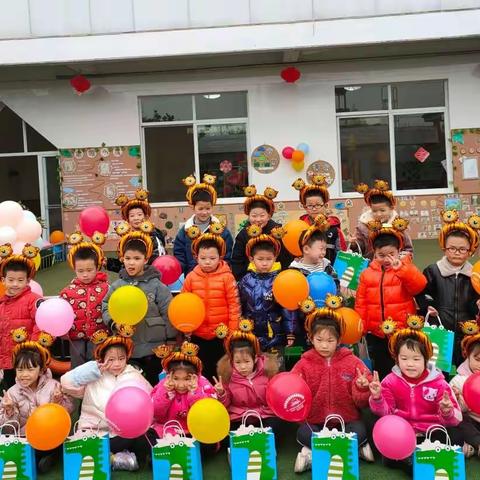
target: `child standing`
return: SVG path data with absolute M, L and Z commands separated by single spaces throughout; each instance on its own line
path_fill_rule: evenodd
M 113 283 L 103 301 L 102 310 L 104 323 L 114 331 L 118 326 L 113 325 L 112 319 L 108 311 L 108 302 L 111 295 L 116 289 L 126 285 L 133 285 L 141 289 L 145 294 L 148 300 L 148 309 L 144 319 L 135 328 L 135 332 L 132 338 L 134 345 L 132 360 L 140 366 L 145 373 L 147 380 L 154 386 L 157 382 L 161 367 L 159 359 L 152 353 L 152 349 L 160 342 L 170 341 L 175 343 L 177 331 L 172 327 L 168 318 L 168 306 L 172 298 L 170 291 L 160 280 L 160 273 L 148 263 L 153 251 L 153 244 L 149 232 L 154 228 L 150 222 L 143 222 L 140 231 L 131 231 L 127 223 L 120 224 L 115 231 L 122 236 L 119 243 L 118 253 L 124 267 L 119 274 L 119 279 Z
M 205 174 L 203 178 L 203 183 L 196 183 L 196 178 L 192 175 L 184 179 L 183 182 L 188 189 L 186 194 L 186 198 L 194 213 L 179 230 L 174 241 L 174 255 L 182 265 L 183 272 L 185 276 L 195 267 L 196 261 L 192 253 L 191 240 L 186 233 L 189 228 L 196 226 L 202 233 L 206 233 L 212 223 L 220 223 L 219 219 L 212 215 L 212 209 L 216 205 L 217 197 L 217 193 L 214 187 L 216 176 Z M 224 260 L 229 264 L 232 254 L 233 238 L 228 229 L 224 228 L 221 235 L 225 243 L 225 251 Z
M 12 353 L 15 346 L 11 333 L 14 329 L 24 328 L 28 337 L 32 337 L 33 333 L 38 331 L 35 322 L 36 307 L 41 296 L 32 292 L 28 282 L 35 277 L 36 270 L 33 260 L 39 252 L 39 249 L 28 244 L 24 247 L 21 255 L 14 255 L 10 244 L 0 246 L 0 277 L 5 286 L 5 293 L 0 299 L 0 367 L 4 372 L 3 382 L 6 388 L 12 387 L 15 383 L 15 372 L 12 361 Z
M 382 379 L 389 373 L 393 365 L 393 361 L 389 353 L 388 344 L 381 326 L 384 321 L 390 318 L 395 322 L 398 328 L 405 328 L 407 315 L 416 313 L 416 307 L 414 297 L 425 288 L 427 278 L 413 265 L 410 255 L 400 259 L 400 253 L 404 247 L 404 240 L 403 233 L 408 224 L 407 221 L 398 217 L 392 223 L 391 227 L 382 226 L 380 222 L 370 222 L 369 227 L 371 231 L 369 239 L 374 255 L 374 259 L 360 276 L 356 297 L 355 308 L 362 319 L 371 358 Z
M 340 415 L 345 420 L 345 431 L 357 433 L 360 457 L 368 461 L 374 461 L 373 452 L 367 440 L 366 427 L 361 420 L 360 409 L 368 405 L 370 373 L 361 360 L 354 356 L 351 350 L 340 346 L 340 339 L 345 330 L 345 323 L 339 312 L 334 310 L 341 305 L 341 298 L 337 296 L 327 295 L 325 307 L 311 311 L 311 303 L 307 301 L 302 306 L 307 316 L 305 326 L 312 348 L 303 354 L 292 370 L 306 381 L 312 391 L 312 406 L 306 423 L 300 426 L 297 432 L 297 441 L 303 446 L 296 459 L 294 470 L 299 473 L 311 468 L 311 442 L 312 432 L 321 430 L 327 416 L 331 414 Z
M 70 266 L 75 272 L 76 276 L 69 285 L 60 292 L 60 296 L 69 302 L 75 312 L 75 320 L 73 326 L 68 334 L 71 342 L 70 347 L 71 367 L 75 368 L 85 362 L 93 359 L 93 353 L 94 345 L 91 340 L 95 332 L 105 329 L 102 317 L 102 302 L 108 290 L 108 277 L 101 269 L 104 263 L 104 256 L 101 247 L 105 241 L 105 236 L 97 232 L 93 236 L 91 242 L 85 241 L 81 232 L 76 232 L 68 237 L 71 247 L 68 253 L 67 260 Z
M 223 346 L 221 341 L 216 337 L 215 330 L 222 323 L 232 330 L 237 328 L 241 310 L 236 282 L 229 267 L 223 259 L 226 252 L 226 244 L 221 234 L 223 230 L 223 224 L 215 223 L 209 227 L 209 232 L 201 234 L 199 228 L 195 226 L 189 228 L 186 233 L 192 241 L 191 247 L 193 255 L 198 265 L 186 276 L 182 291 L 195 293 L 204 301 L 206 313 L 205 319 L 201 326 L 193 332 L 192 341 L 200 347 L 205 376 L 210 380 L 215 375 L 217 362 L 223 355 Z

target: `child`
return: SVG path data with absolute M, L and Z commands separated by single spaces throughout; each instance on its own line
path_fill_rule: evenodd
M 263 234 L 261 229 L 257 225 L 252 225 L 246 230 L 250 237 L 246 247 L 246 255 L 249 259 L 250 263 L 247 274 L 241 279 L 238 285 L 242 310 L 242 316 L 253 321 L 254 327 L 254 335 L 258 338 L 262 352 L 282 349 L 285 344 L 291 345 L 294 341 L 293 327 L 294 313 L 283 308 L 275 301 L 272 292 L 273 283 L 281 269 L 281 265 L 276 261 L 281 249 L 280 240 L 283 234 L 283 230 L 276 227 L 272 229 L 271 235 Z
M 143 222 L 150 220 L 151 214 L 151 207 L 148 200 L 148 191 L 140 188 L 136 190 L 134 198 L 129 199 L 126 194 L 121 194 L 116 198 L 115 203 L 121 207 L 121 213 L 123 220 L 127 222 L 133 230 L 139 230 Z M 153 249 L 152 256 L 149 261 L 150 264 L 159 256 L 166 254 L 165 245 L 165 238 L 163 233 L 158 228 L 154 228 L 150 233 L 153 244 Z M 122 268 L 122 264 L 120 260 L 116 258 L 107 258 L 107 270 L 115 272 L 119 272 Z
M 425 316 L 428 312 L 431 317 L 439 317 L 444 327 L 455 332 L 454 356 L 453 360 L 456 367 L 463 361 L 460 344 L 463 336 L 460 324 L 476 317 L 480 303 L 479 296 L 471 285 L 472 265 L 468 260 L 475 252 L 479 244 L 479 235 L 477 230 L 480 225 L 480 219 L 479 215 L 473 215 L 469 218 L 467 223 L 460 222 L 456 210 L 443 212 L 442 218 L 445 223 L 440 233 L 439 242 L 445 256 L 434 264 L 428 266 L 423 272 L 427 280 L 426 288 L 417 298 L 421 313 Z
M 29 337 L 38 332 L 35 322 L 36 307 L 41 296 L 32 292 L 28 282 L 35 277 L 36 270 L 33 260 L 40 250 L 28 244 L 24 247 L 21 255 L 14 255 L 10 244 L 0 246 L 0 277 L 5 286 L 5 293 L 0 299 L 0 369 L 4 369 L 4 388 L 11 388 L 15 383 L 15 372 L 12 361 L 12 354 L 15 344 L 10 333 L 14 330 L 23 327 Z
M 231 421 L 231 431 L 239 428 L 243 414 L 249 410 L 255 410 L 260 415 L 264 427 L 271 427 L 273 431 L 277 433 L 280 422 L 268 405 L 266 399 L 266 389 L 269 381 L 278 371 L 278 363 L 274 357 L 262 355 L 259 342 L 255 335 L 251 332 L 253 325 L 249 320 L 242 320 L 237 331 L 232 332 L 225 338 L 225 346 L 226 354 L 218 363 L 218 379 L 214 378 L 215 383 L 214 387 L 218 397 L 228 410 Z M 258 418 L 250 417 L 246 423 L 259 426 Z
M 174 241 L 174 255 L 178 260 L 182 266 L 183 272 L 185 276 L 195 267 L 196 261 L 192 253 L 191 244 L 191 240 L 186 233 L 189 228 L 193 226 L 198 227 L 201 233 L 205 233 L 212 223 L 220 223 L 219 219 L 212 215 L 212 208 L 216 205 L 217 197 L 217 193 L 214 187 L 216 176 L 205 174 L 203 178 L 203 183 L 196 183 L 196 178 L 192 175 L 184 179 L 183 182 L 188 189 L 186 194 L 186 198 L 194 213 L 180 229 Z M 233 240 L 231 233 L 225 228 L 221 234 L 226 246 L 224 260 L 229 264 L 232 252 Z
M 76 276 L 69 285 L 60 292 L 60 296 L 69 302 L 75 312 L 75 321 L 69 333 L 71 365 L 73 369 L 87 361 L 93 360 L 93 353 L 94 345 L 91 340 L 94 333 L 105 328 L 102 317 L 102 302 L 108 290 L 108 278 L 106 273 L 100 271 L 104 262 L 104 256 L 101 247 L 105 241 L 105 236 L 97 232 L 93 236 L 91 242 L 85 241 L 81 232 L 76 232 L 68 237 L 71 247 L 68 253 L 67 260 L 70 266 L 75 272 Z
M 62 390 L 76 398 L 83 399 L 78 424 L 78 429 L 91 429 L 102 434 L 110 433 L 110 450 L 114 454 L 112 458 L 112 469 L 137 470 L 140 462 L 145 461 L 148 445 L 144 436 L 132 439 L 119 437 L 111 433 L 105 414 L 106 405 L 116 386 L 125 381 L 134 381 L 142 384 L 149 393 L 152 387 L 137 369 L 126 363 L 132 355 L 134 347 L 132 339 L 119 336 L 112 336 L 107 338 L 95 348 L 94 355 L 95 360 L 86 363 L 68 372 L 61 377 Z
M 237 328 L 241 309 L 239 299 L 237 285 L 229 267 L 223 259 L 226 252 L 226 244 L 221 234 L 224 226 L 218 222 L 210 225 L 208 233 L 200 234 L 200 229 L 195 226 L 189 228 L 186 233 L 192 241 L 191 247 L 197 266 L 186 276 L 182 292 L 191 292 L 196 294 L 204 301 L 206 313 L 204 321 L 200 327 L 193 332 L 192 341 L 200 347 L 205 377 L 211 379 L 215 375 L 217 362 L 223 355 L 223 344 L 215 335 L 215 330 L 221 323 L 233 330 Z
M 118 248 L 119 257 L 124 266 L 119 275 L 119 279 L 113 283 L 103 301 L 102 309 L 104 322 L 112 329 L 115 320 L 111 318 L 108 309 L 108 302 L 111 295 L 116 289 L 126 285 L 135 285 L 144 292 L 148 300 L 148 309 L 144 319 L 137 325 L 132 339 L 134 343 L 133 361 L 138 364 L 145 373 L 147 380 L 154 386 L 157 382 L 161 367 L 159 359 L 152 353 L 152 349 L 160 342 L 170 341 L 175 342 L 177 332 L 170 323 L 167 312 L 169 304 L 172 298 L 170 291 L 160 280 L 160 273 L 152 266 L 147 264 L 153 252 L 153 246 L 151 237 L 148 233 L 153 229 L 153 224 L 146 222 L 142 224 L 139 231 L 130 231 L 129 225 L 125 222 L 117 226 L 116 232 L 122 236 Z
M 356 296 L 355 309 L 362 319 L 370 355 L 382 380 L 389 373 L 393 365 L 393 360 L 389 354 L 388 345 L 381 327 L 382 322 L 389 318 L 396 322 L 398 328 L 404 328 L 407 315 L 416 313 L 416 305 L 413 297 L 423 290 L 426 284 L 426 279 L 411 261 L 410 255 L 400 259 L 400 253 L 404 247 L 404 238 L 403 233 L 408 224 L 406 220 L 397 217 L 392 223 L 392 227 L 382 226 L 380 222 L 370 222 L 369 227 L 371 231 L 369 239 L 374 255 L 374 260 L 369 264 L 368 268 L 361 273 Z
M 299 191 L 299 200 L 306 213 L 299 218 L 304 221 L 309 225 L 313 225 L 317 215 L 322 214 L 326 215 L 329 198 L 328 185 L 326 179 L 323 175 L 313 175 L 311 184 L 307 184 L 300 178 L 295 181 L 292 185 L 295 189 Z M 339 218 L 330 214 L 327 218 L 330 226 L 325 233 L 327 241 L 327 249 L 326 258 L 333 264 L 335 261 L 336 255 L 339 250 L 346 250 L 347 245 L 341 227 L 341 223 Z
M 232 271 L 238 282 L 248 272 L 249 260 L 245 253 L 248 240 L 247 228 L 251 225 L 256 225 L 262 229 L 263 233 L 270 234 L 273 228 L 282 226 L 271 219 L 275 210 L 275 206 L 273 200 L 276 196 L 278 192 L 272 188 L 268 187 L 264 190 L 264 195 L 257 195 L 256 187 L 252 185 L 244 188 L 246 199 L 244 203 L 244 212 L 248 216 L 248 220 L 245 225 L 236 236 L 231 261 Z M 292 260 L 292 256 L 288 252 L 282 245 L 278 260 L 282 264 L 282 269 L 288 267 Z
M 398 215 L 395 209 L 396 202 L 387 182 L 382 180 L 375 180 L 373 188 L 369 189 L 368 185 L 361 183 L 356 188 L 358 192 L 364 195 L 365 201 L 369 208 L 360 216 L 356 230 L 355 235 L 349 236 L 348 240 L 350 244 L 350 248 L 371 260 L 374 254 L 368 239 L 369 235 L 368 223 L 372 221 L 378 221 L 384 224 L 391 224 Z M 401 256 L 408 254 L 413 257 L 413 246 L 410 238 L 408 234 L 404 231 L 404 243 L 401 252 Z
M 344 419 L 346 432 L 353 432 L 357 434 L 360 458 L 372 462 L 374 461 L 372 450 L 367 440 L 366 428 L 361 419 L 360 409 L 368 406 L 370 373 L 361 360 L 354 356 L 351 350 L 340 346 L 340 339 L 345 330 L 345 323 L 340 313 L 334 310 L 342 304 L 339 296 L 327 295 L 326 307 L 314 309 L 311 299 L 302 303 L 303 312 L 308 313 L 305 326 L 306 331 L 313 348 L 304 353 L 292 370 L 306 381 L 312 392 L 312 407 L 305 423 L 300 426 L 297 432 L 297 440 L 303 447 L 297 456 L 294 469 L 297 474 L 311 468 L 311 442 L 312 432 L 321 431 L 327 415 L 338 414 Z
M 19 434 L 25 435 L 25 428 L 28 418 L 37 407 L 49 403 L 55 403 L 64 407 L 71 414 L 74 408 L 71 398 L 62 393 L 60 383 L 52 378 L 52 374 L 48 366 L 50 359 L 50 354 L 48 350 L 38 343 L 33 341 L 26 341 L 17 345 L 13 351 L 13 364 L 16 374 L 15 384 L 4 393 L 0 409 L 0 425 L 11 422 L 18 422 L 20 429 Z M 48 472 L 53 466 L 60 454 L 59 448 L 48 451 L 36 451 L 37 470 L 42 473 Z

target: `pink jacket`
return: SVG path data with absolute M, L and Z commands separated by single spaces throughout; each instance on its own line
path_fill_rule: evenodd
M 187 423 L 187 415 L 189 410 L 196 401 L 205 398 L 216 398 L 215 389 L 205 377 L 201 376 L 198 381 L 198 387 L 196 391 L 186 393 L 168 392 L 164 386 L 166 378 L 162 379 L 154 388 L 151 394 L 154 406 L 154 421 L 153 426 L 159 436 L 163 437 L 163 426 L 166 422 L 174 420 L 178 421 L 186 433 L 189 434 Z
M 399 367 L 395 366 L 392 371 L 382 382 L 382 397 L 378 400 L 374 400 L 371 396 L 369 401 L 372 412 L 376 415 L 381 416 L 393 414 L 403 417 L 412 425 L 417 432 L 425 432 L 430 425 L 439 424 L 445 426 L 456 426 L 462 421 L 462 414 L 454 393 L 439 369 L 429 367 L 429 373 L 426 379 L 415 385 L 411 385 L 403 378 Z M 447 416 L 442 415 L 439 408 L 439 403 L 446 390 L 454 406 L 452 412 Z
M 457 374 L 450 382 L 450 387 L 456 387 L 463 395 L 463 388 L 466 381 L 473 373 L 470 368 L 468 358 L 457 368 Z M 461 405 L 463 412 L 468 412 L 468 414 L 471 418 L 480 423 L 480 415 L 468 409 L 464 402 Z
M 262 418 L 273 417 L 274 414 L 267 404 L 266 397 L 266 389 L 269 379 L 265 373 L 264 366 L 265 360 L 263 356 L 257 356 L 255 369 L 253 373 L 250 377 L 245 377 L 239 374 L 235 368 L 232 369 L 232 375 L 229 383 L 224 385 L 225 393 L 219 400 L 223 403 L 228 410 L 232 421 L 241 419 L 245 411 L 250 410 L 256 410 Z
M 20 424 L 20 434 L 25 434 L 25 426 L 28 418 L 36 407 L 52 402 L 52 399 L 55 388 L 60 386 L 59 382 L 53 379 L 51 372 L 48 368 L 39 378 L 37 389 L 33 390 L 29 387 L 24 387 L 17 383 L 8 390 L 8 393 L 14 403 L 14 412 L 11 417 L 7 416 L 4 408 L 0 406 L 0 426 L 7 422 L 16 421 Z M 59 403 L 70 413 L 74 411 L 74 405 L 72 399 L 68 396 L 64 394 L 62 399 Z

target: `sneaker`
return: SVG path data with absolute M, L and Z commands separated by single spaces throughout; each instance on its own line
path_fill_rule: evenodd
M 295 473 L 301 473 L 310 469 L 312 464 L 312 450 L 306 447 L 303 447 L 301 451 L 298 453 L 295 461 L 294 470 Z
M 471 445 L 465 442 L 462 449 L 464 454 L 465 458 L 471 458 L 475 453 L 475 448 Z
M 227 450 L 227 460 L 230 467 L 231 467 L 231 462 L 230 447 L 228 447 Z
M 368 462 L 374 462 L 375 460 L 373 452 L 368 442 L 365 443 L 359 447 L 359 457 L 364 460 Z
M 112 470 L 135 471 L 139 469 L 138 462 L 135 453 L 127 451 L 123 451 L 112 455 Z

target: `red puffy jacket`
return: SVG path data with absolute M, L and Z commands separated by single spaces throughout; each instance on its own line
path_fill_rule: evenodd
M 12 330 L 23 327 L 26 329 L 30 340 L 33 340 L 38 332 L 35 322 L 35 317 L 38 301 L 43 297 L 31 291 L 28 285 L 21 293 L 16 296 L 12 297 L 5 295 L 0 298 L 0 368 L 5 369 L 9 369 L 13 368 L 12 357 L 13 349 L 16 344 L 11 336 Z
M 73 279 L 70 285 L 66 287 L 60 292 L 60 296 L 69 302 L 75 313 L 75 321 L 69 333 L 69 337 L 73 340 L 86 339 L 90 339 L 91 335 L 98 330 L 105 329 L 102 317 L 102 302 L 108 291 L 107 274 L 103 272 L 97 272 L 95 279 L 89 284 L 84 284 L 77 278 Z
M 410 257 L 401 258 L 402 265 L 398 270 L 390 269 L 384 270 L 377 261 L 371 262 L 369 266 L 360 276 L 358 289 L 356 294 L 355 309 L 363 319 L 364 333 L 370 332 L 379 337 L 385 337 L 380 327 L 385 318 L 391 317 L 397 324 L 397 328 L 405 328 L 407 315 L 416 313 L 417 308 L 413 297 L 425 289 L 427 281 L 425 277 L 411 261 Z

